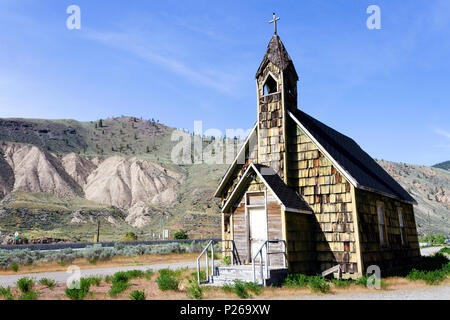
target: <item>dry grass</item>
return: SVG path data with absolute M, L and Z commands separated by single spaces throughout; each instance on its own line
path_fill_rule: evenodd
M 117 256 L 105 261 L 98 261 L 93 264 L 83 258 L 74 260 L 70 265 L 76 265 L 83 269 L 106 268 L 124 266 L 138 266 L 150 264 L 182 262 L 190 262 L 195 261 L 198 256 L 198 253 L 170 253 L 172 254 L 160 255 L 162 254 L 140 255 L 135 257 L 121 256 Z M 51 262 L 40 262 L 33 265 L 19 266 L 19 270 L 15 272 L 11 270 L 0 270 L 0 275 L 12 275 L 32 273 L 66 271 L 69 264 L 63 265 L 53 261 Z
M 184 269 L 177 278 L 181 280 L 177 291 L 163 291 L 159 290 L 156 281 L 159 272 L 155 272 L 149 280 L 142 278 L 131 279 L 129 288 L 113 298 L 108 294 L 111 287 L 111 283 L 107 283 L 103 280 L 99 286 L 91 285 L 90 291 L 85 300 L 129 300 L 130 293 L 135 290 L 145 290 L 147 300 L 171 300 L 188 299 L 185 288 L 188 284 L 188 280 L 193 278 L 194 269 Z M 313 297 L 317 295 L 308 288 L 277 287 L 268 287 L 263 290 L 260 296 L 256 296 L 252 294 L 254 298 L 266 300 L 277 299 L 287 299 L 304 296 Z M 385 290 L 389 291 L 421 289 L 429 286 L 423 281 L 409 281 L 403 278 L 394 277 L 384 279 L 388 286 Z M 58 283 L 52 291 L 44 285 L 36 284 L 33 290 L 40 292 L 38 300 L 66 300 L 70 299 L 65 295 L 66 284 Z M 234 300 L 239 298 L 233 293 L 226 293 L 219 287 L 209 287 L 203 286 L 203 299 Z M 331 285 L 331 289 L 328 295 L 341 295 L 373 292 L 373 290 L 353 284 L 349 286 L 337 288 Z M 11 291 L 16 297 L 20 294 L 17 288 L 12 288 Z M 447 286 L 450 285 L 450 279 L 446 279 L 441 285 Z

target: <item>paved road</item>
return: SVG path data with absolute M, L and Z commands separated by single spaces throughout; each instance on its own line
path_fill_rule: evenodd
M 100 268 L 80 270 L 81 277 L 85 277 L 96 276 L 98 275 L 103 277 L 108 275 L 112 275 L 116 272 L 121 271 L 136 270 L 140 270 L 144 271 L 148 269 L 151 269 L 155 271 L 166 268 L 174 269 L 189 268 L 196 268 L 196 262 L 180 262 L 178 263 L 154 264 L 142 266 L 131 266 L 107 268 Z M 0 276 L 0 286 L 5 287 L 10 286 L 15 288 L 17 280 L 23 277 L 27 277 L 32 278 L 38 281 L 43 278 L 48 278 L 54 280 L 59 283 L 65 283 L 73 274 L 73 270 L 71 273 L 63 272 L 53 272 L 37 273 L 13 275 L 4 276 Z M 203 267 L 205 262 L 203 260 L 201 266 Z
M 420 251 L 422 256 L 428 256 L 433 254 L 441 250 L 445 246 L 441 246 L 439 247 L 433 247 L 421 248 Z

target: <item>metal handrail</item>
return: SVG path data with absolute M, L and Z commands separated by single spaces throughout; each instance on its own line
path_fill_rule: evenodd
M 197 276 L 198 284 L 209 283 L 213 283 L 215 274 L 214 261 L 214 240 L 210 240 L 206 246 L 202 251 L 196 260 L 197 264 Z M 232 246 L 231 250 L 221 250 L 217 252 L 223 253 L 226 252 L 230 252 L 232 256 L 231 263 L 233 265 L 236 263 L 241 265 L 241 261 L 238 254 L 234 241 L 235 240 L 228 239 L 224 240 L 216 240 L 216 242 L 231 242 Z M 206 280 L 201 282 L 200 277 L 200 260 L 205 253 L 206 255 L 205 259 L 206 263 Z M 209 250 L 211 250 L 211 274 L 210 276 L 209 259 Z
M 258 251 L 255 255 L 252 260 L 253 274 L 253 281 L 256 282 L 256 270 L 255 261 L 257 258 L 259 254 L 260 258 L 259 262 L 260 266 L 260 273 L 262 284 L 263 286 L 265 281 L 265 280 L 269 278 L 269 255 L 274 254 L 282 254 L 284 259 L 283 260 L 283 268 L 286 268 L 287 262 L 286 264 L 287 259 L 286 248 L 286 242 L 283 240 L 266 240 Z M 283 245 L 283 249 L 285 250 L 278 252 L 269 252 L 269 248 L 268 244 L 271 243 L 280 243 L 280 241 Z M 264 278 L 263 265 L 263 251 L 264 247 L 266 248 L 265 253 L 266 258 L 265 261 L 265 267 L 266 275 Z

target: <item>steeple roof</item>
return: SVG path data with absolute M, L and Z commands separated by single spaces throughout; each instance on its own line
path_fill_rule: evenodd
M 268 45 L 267 51 L 256 74 L 256 77 L 259 77 L 262 73 L 266 65 L 271 62 L 283 71 L 290 68 L 293 73 L 298 81 L 298 76 L 295 69 L 292 61 L 290 57 L 279 36 L 275 34 L 272 38 Z

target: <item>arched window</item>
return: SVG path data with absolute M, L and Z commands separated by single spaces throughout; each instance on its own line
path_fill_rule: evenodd
M 273 78 L 271 75 L 269 75 L 264 85 L 264 95 L 266 95 L 271 94 L 277 92 L 277 83 Z

